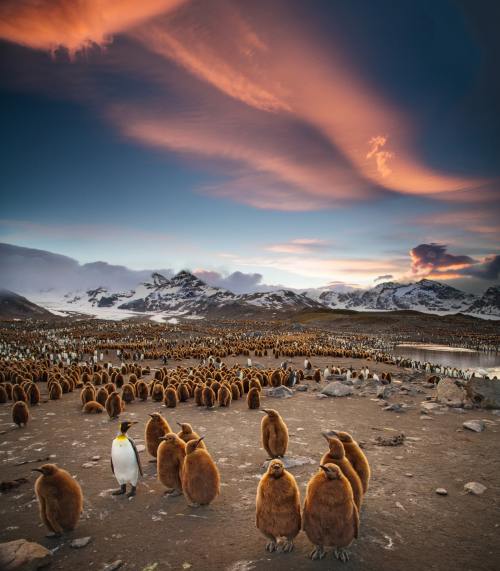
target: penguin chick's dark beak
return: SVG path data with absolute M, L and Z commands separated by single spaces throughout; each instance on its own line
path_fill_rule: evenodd
M 176 420 L 176 424 L 181 427 L 182 427 L 182 423 L 181 423 L 177 421 Z
M 33 468 L 31 471 L 42 473 L 44 472 L 39 468 Z
M 331 436 L 331 432 L 323 432 L 321 433 L 322 435 L 327 441 L 330 440 Z
M 201 436 L 197 441 L 195 446 L 195 450 L 198 447 L 201 442 L 205 437 L 206 436 Z
M 322 465 L 318 466 L 326 473 L 328 473 L 328 468 L 326 466 Z
M 268 410 L 266 409 L 260 409 L 260 413 L 261 412 L 264 414 L 268 414 Z
M 154 414 L 150 413 L 148 415 L 152 418 L 154 418 Z

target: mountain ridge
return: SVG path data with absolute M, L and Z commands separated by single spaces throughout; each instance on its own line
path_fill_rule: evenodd
M 64 296 L 64 302 L 52 307 L 58 310 L 97 314 L 104 309 L 111 311 L 121 317 L 127 312 L 134 314 L 162 314 L 173 317 L 202 317 L 227 311 L 234 316 L 268 312 L 287 312 L 308 309 L 340 309 L 360 311 L 393 311 L 410 310 L 436 314 L 466 313 L 487 318 L 500 318 L 500 286 L 493 286 L 487 289 L 482 296 L 466 293 L 451 286 L 429 279 L 406 283 L 384 282 L 366 290 L 341 291 L 329 289 L 321 290 L 298 290 L 286 289 L 240 294 L 236 294 L 226 289 L 209 285 L 187 270 L 182 270 L 169 279 L 159 272 L 153 272 L 148 281 L 141 282 L 134 290 L 112 291 L 102 286 L 78 292 L 70 292 Z M 41 306 L 50 307 L 41 302 Z

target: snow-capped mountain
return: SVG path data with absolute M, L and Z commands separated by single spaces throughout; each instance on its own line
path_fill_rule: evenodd
M 471 313 L 479 315 L 490 316 L 500 316 L 500 285 L 489 287 L 479 299 L 478 299 L 467 309 L 467 313 Z
M 103 287 L 68 293 L 62 299 L 46 301 L 32 300 L 57 313 L 82 313 L 104 318 L 118 319 L 138 315 L 151 315 L 159 319 L 177 317 L 231 316 L 235 317 L 242 316 L 263 315 L 267 312 L 278 313 L 289 313 L 306 309 L 319 310 L 326 308 L 366 311 L 414 310 L 428 313 L 449 314 L 462 312 L 490 318 L 500 317 L 500 286 L 490 287 L 481 297 L 466 293 L 447 285 L 425 279 L 415 283 L 404 284 L 392 282 L 383 283 L 367 290 L 333 288 L 300 292 L 285 289 L 275 291 L 244 294 L 235 294 L 225 289 L 211 286 L 187 271 L 181 271 L 170 279 L 159 273 L 152 273 L 150 280 L 142 283 L 132 290 L 115 292 Z
M 448 313 L 465 312 L 477 300 L 477 296 L 463 292 L 450 286 L 431 280 L 424 279 L 418 282 L 405 284 L 390 282 L 382 283 L 368 290 L 356 290 L 344 293 L 328 290 L 319 295 L 318 300 L 329 308 L 363 310 L 413 310 L 425 312 Z

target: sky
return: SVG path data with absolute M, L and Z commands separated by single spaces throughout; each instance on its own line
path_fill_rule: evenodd
M 500 11 L 498 1 L 392 0 L 120 0 L 3 0 L 0 4 L 0 116 L 2 149 L 0 155 L 0 242 L 65 255 L 83 266 L 100 261 L 138 271 L 150 268 L 187 269 L 241 292 L 276 284 L 299 288 L 335 286 L 371 287 L 383 281 L 414 281 L 429 277 L 475 293 L 500 282 L 500 40 L 496 27 Z

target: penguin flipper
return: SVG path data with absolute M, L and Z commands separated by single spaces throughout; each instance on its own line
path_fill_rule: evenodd
M 112 456 L 110 460 L 111 468 L 113 475 L 115 475 L 114 467 L 112 458 Z
M 131 438 L 129 438 L 129 440 L 131 444 L 134 451 L 135 456 L 136 460 L 139 470 L 140 475 L 143 476 L 143 472 L 141 462 L 137 448 L 133 439 Z
M 359 514 L 357 506 L 354 504 L 353 518 L 354 520 L 354 538 L 358 539 L 359 527 Z

